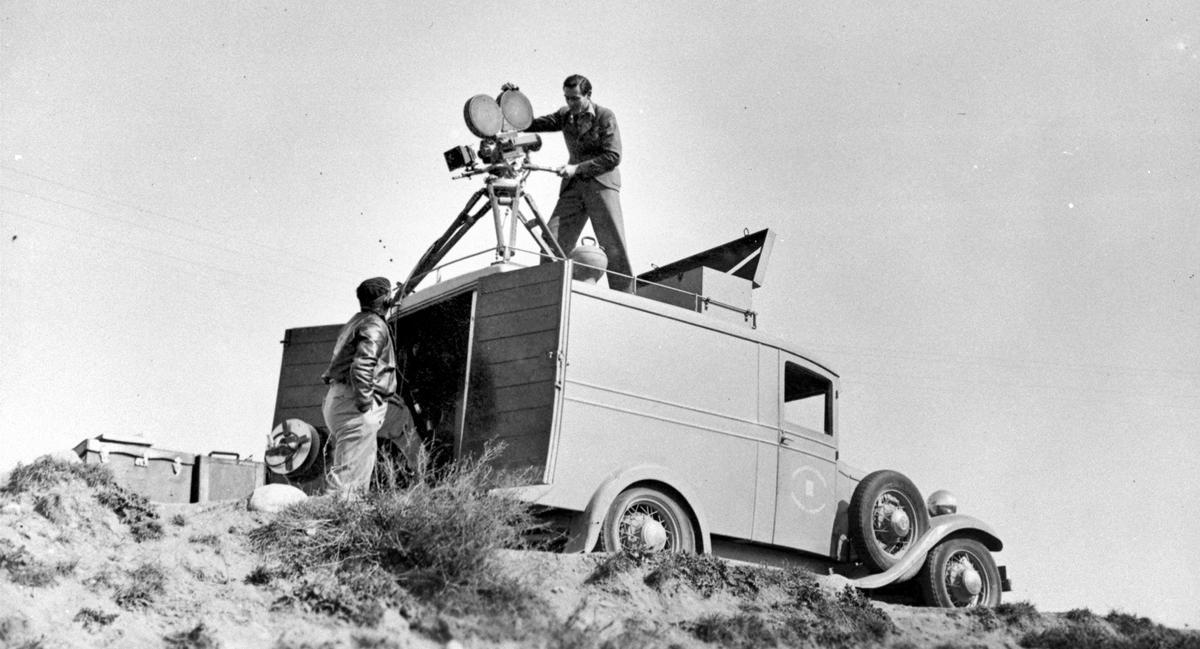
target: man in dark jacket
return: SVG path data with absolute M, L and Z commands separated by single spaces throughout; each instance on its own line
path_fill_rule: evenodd
M 563 89 L 567 105 L 548 115 L 536 118 L 526 132 L 562 131 L 569 154 L 569 162 L 557 171 L 562 178 L 559 198 L 548 224 L 551 233 L 566 252 L 573 249 L 586 223 L 590 219 L 598 241 L 608 257 L 609 287 L 628 292 L 632 290 L 632 271 L 627 252 L 619 197 L 620 177 L 618 168 L 622 152 L 619 130 L 614 113 L 591 102 L 591 81 L 580 75 L 573 75 L 564 80 Z
M 391 285 L 387 278 L 377 277 L 363 281 L 356 291 L 361 310 L 340 330 L 329 367 L 322 376 L 329 388 L 323 403 L 323 414 L 333 447 L 332 459 L 327 477 L 332 490 L 347 494 L 365 489 L 373 472 L 377 447 L 377 436 L 387 412 L 387 399 L 396 392 L 396 363 L 392 339 L 386 316 L 392 304 Z

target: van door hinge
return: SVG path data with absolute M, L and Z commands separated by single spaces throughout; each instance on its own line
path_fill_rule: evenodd
M 563 386 L 563 376 L 565 368 L 568 364 L 566 361 L 565 354 L 562 350 L 551 350 L 547 352 L 547 357 L 556 363 L 557 367 L 555 373 L 555 388 L 560 390 Z

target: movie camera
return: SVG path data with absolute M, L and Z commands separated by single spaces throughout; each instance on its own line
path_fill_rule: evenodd
M 463 115 L 468 129 L 482 140 L 477 149 L 467 146 L 454 147 L 443 154 L 450 172 L 463 170 L 451 178 L 457 179 L 485 174 L 484 186 L 475 192 L 449 228 L 424 254 L 402 286 L 399 298 L 411 293 L 422 279 L 434 271 L 448 252 L 485 213 L 491 212 L 495 226 L 496 240 L 496 263 L 508 263 L 516 251 L 516 227 L 519 223 L 531 234 L 540 249 L 536 252 L 541 258 L 563 259 L 565 254 L 538 210 L 531 196 L 523 190 L 530 171 L 545 171 L 556 173 L 560 170 L 530 163 L 529 154 L 540 149 L 542 142 L 538 134 L 522 133 L 533 123 L 533 111 L 528 99 L 514 84 L 506 83 L 496 98 L 483 94 L 473 96 L 464 104 Z M 530 214 L 526 215 L 521 208 L 522 203 L 528 206 Z M 478 202 L 486 198 L 486 202 L 477 207 Z
M 450 171 L 466 169 L 453 178 L 461 178 L 483 173 L 490 173 L 503 176 L 513 176 L 525 169 L 548 171 L 557 170 L 530 164 L 529 153 L 540 150 L 542 143 L 540 135 L 520 132 L 533 122 L 533 112 L 529 99 L 513 84 L 504 84 L 502 91 L 495 99 L 485 94 L 473 96 L 464 105 L 463 114 L 468 130 L 482 139 L 477 150 L 467 146 L 458 146 L 446 151 L 444 157 Z

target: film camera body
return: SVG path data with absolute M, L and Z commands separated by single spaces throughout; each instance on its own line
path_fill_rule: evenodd
M 446 151 L 444 157 L 450 171 L 466 170 L 455 177 L 460 178 L 482 173 L 489 173 L 508 176 L 517 173 L 521 168 L 542 169 L 528 164 L 527 153 L 540 150 L 542 142 L 539 135 L 520 132 L 533 122 L 532 108 L 529 99 L 513 84 L 503 84 L 502 91 L 496 98 L 483 94 L 471 97 L 464 106 L 464 119 L 470 131 L 482 139 L 477 150 L 467 146 L 458 146 Z

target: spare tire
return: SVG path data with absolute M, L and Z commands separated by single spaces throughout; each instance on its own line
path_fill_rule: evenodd
M 881 470 L 869 474 L 858 484 L 852 496 L 848 512 L 851 542 L 860 560 L 876 571 L 885 571 L 895 565 L 929 527 L 929 517 L 919 490 L 907 477 L 897 471 Z

